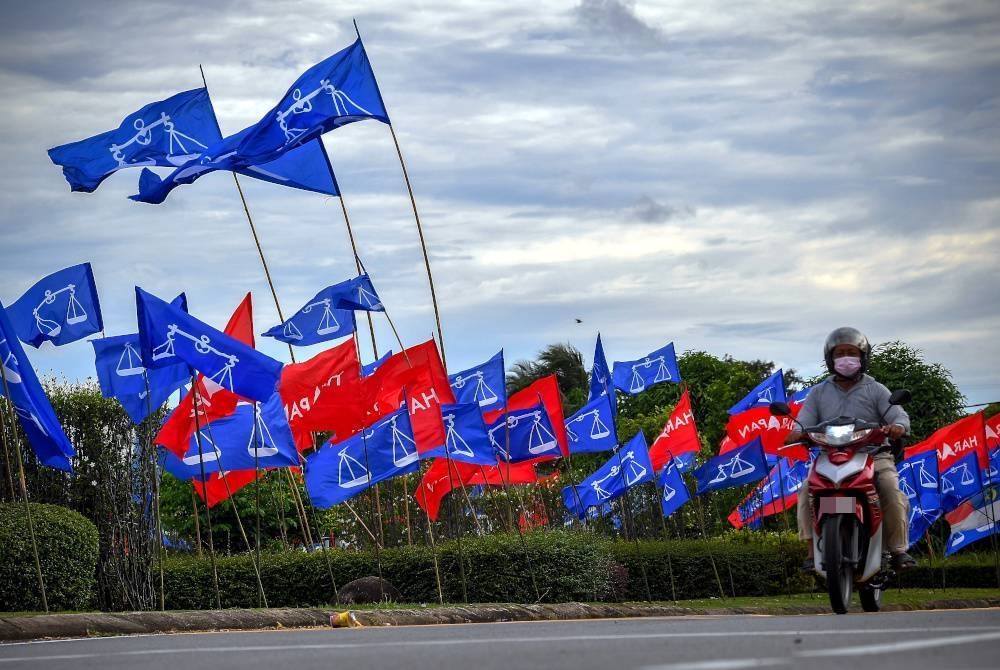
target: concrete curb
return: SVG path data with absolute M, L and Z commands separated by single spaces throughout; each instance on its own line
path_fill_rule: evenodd
M 19 641 L 50 638 L 86 637 L 113 635 L 232 630 L 256 630 L 293 628 L 394 626 L 619 618 L 753 614 L 758 615 L 797 615 L 829 613 L 829 608 L 821 606 L 725 607 L 697 609 L 655 604 L 604 604 L 563 603 L 539 605 L 495 604 L 408 609 L 359 610 L 297 609 L 240 610 L 62 614 L 0 617 L 0 641 Z M 883 611 L 901 611 L 1000 607 L 1000 597 L 979 599 L 930 601 L 919 606 L 887 605 Z

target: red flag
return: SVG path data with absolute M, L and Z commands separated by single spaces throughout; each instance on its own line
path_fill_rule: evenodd
M 992 451 L 1000 447 L 1000 414 L 997 414 L 985 421 L 985 433 L 988 451 Z
M 251 469 L 211 473 L 204 482 L 195 479 L 191 480 L 196 494 L 210 508 L 227 499 L 241 489 L 255 480 L 255 471 Z
M 187 452 L 190 439 L 198 425 L 204 426 L 212 420 L 230 415 L 235 411 L 238 396 L 224 389 L 213 381 L 199 374 L 196 379 L 198 394 L 198 416 L 196 422 L 194 408 L 194 395 L 190 392 L 182 398 L 154 439 L 154 443 L 164 447 L 180 458 Z M 247 293 L 243 300 L 231 316 L 224 332 L 247 345 L 254 347 L 254 341 L 251 294 Z
M 757 407 L 735 414 L 730 417 L 726 427 L 727 435 L 735 444 L 741 446 L 759 436 L 766 454 L 782 456 L 786 456 L 788 452 L 778 452 L 784 444 L 785 438 L 792 432 L 798 429 L 795 420 L 802 406 L 798 404 L 791 408 L 792 412 L 790 416 L 773 416 L 768 407 Z
M 481 484 L 498 486 L 503 485 L 534 483 L 539 480 L 532 462 L 491 466 L 480 466 L 452 460 L 450 472 L 447 459 L 439 458 L 434 460 L 416 488 L 415 495 L 418 504 L 428 515 L 431 520 L 437 520 L 442 499 L 455 487 L 462 485 L 477 485 Z
M 365 424 L 364 405 L 361 398 L 360 369 L 354 337 L 317 355 L 307 361 L 284 366 L 278 388 L 299 452 L 312 447 L 311 431 L 333 431 L 338 442 L 357 432 Z
M 925 440 L 906 449 L 905 454 L 906 458 L 912 455 L 923 453 L 935 449 L 937 453 L 939 471 L 944 472 L 959 460 L 974 451 L 977 455 L 978 463 L 981 468 L 987 468 L 989 463 L 987 443 L 986 423 L 982 412 L 978 412 L 939 429 Z
M 534 407 L 541 401 L 548 416 L 561 451 L 563 456 L 567 456 L 569 451 L 560 391 L 555 374 L 540 379 L 509 397 L 507 403 L 506 411 L 511 411 L 529 409 Z M 504 408 L 484 413 L 484 419 L 487 424 L 493 424 L 504 412 Z M 552 457 L 541 457 L 542 461 Z
M 372 375 L 361 380 L 365 397 L 368 403 L 366 423 L 371 424 L 374 420 L 386 416 L 400 407 L 405 393 L 409 401 L 408 411 L 413 429 L 418 453 L 422 454 L 445 444 L 446 436 L 440 409 L 441 404 L 450 404 L 456 402 L 435 342 L 430 340 L 393 355 L 377 368 Z
M 692 452 L 697 453 L 701 447 L 687 389 L 685 389 L 659 436 L 655 439 L 649 450 L 650 457 L 654 470 L 658 471 L 666 465 L 672 457 Z

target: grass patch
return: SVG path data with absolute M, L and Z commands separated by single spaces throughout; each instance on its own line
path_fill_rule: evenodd
M 749 607 L 778 608 L 788 606 L 828 606 L 828 594 L 821 592 L 799 594 L 755 597 L 719 598 L 684 600 L 676 601 L 678 606 L 698 609 L 728 607 Z M 953 589 L 890 589 L 884 592 L 883 604 L 924 605 L 933 601 L 996 598 L 1000 598 L 1000 588 L 957 588 Z M 854 604 L 859 606 L 856 593 L 853 599 Z

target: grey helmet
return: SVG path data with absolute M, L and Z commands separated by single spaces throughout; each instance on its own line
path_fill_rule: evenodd
M 870 344 L 866 336 L 854 327 L 840 327 L 831 332 L 826 339 L 824 347 L 824 356 L 827 368 L 830 374 L 835 374 L 833 352 L 836 346 L 844 344 L 853 345 L 861 351 L 861 373 L 867 372 L 871 350 Z

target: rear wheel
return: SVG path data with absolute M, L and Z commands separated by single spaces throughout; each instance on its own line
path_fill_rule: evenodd
M 829 597 L 832 609 L 838 614 L 846 614 L 850 603 L 853 586 L 853 567 L 845 558 L 846 550 L 849 545 L 851 532 L 850 523 L 844 523 L 844 516 L 835 514 L 826 518 L 823 525 L 823 558 Z
M 859 597 L 863 610 L 867 612 L 875 612 L 880 611 L 882 599 L 883 589 L 866 585 L 859 589 Z

